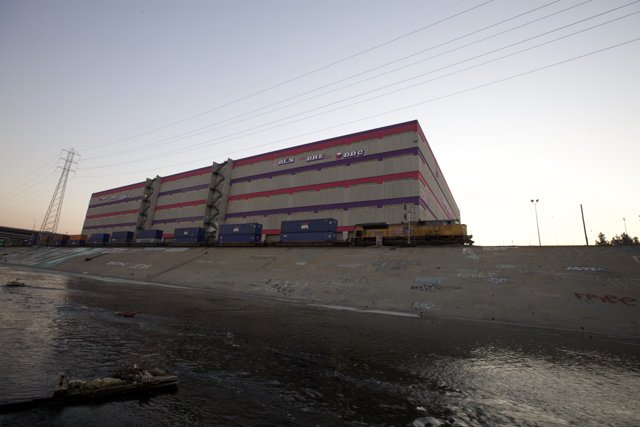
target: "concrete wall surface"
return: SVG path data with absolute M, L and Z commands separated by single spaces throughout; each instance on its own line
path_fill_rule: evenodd
M 312 304 L 373 312 L 404 314 L 428 318 L 452 318 L 608 334 L 615 336 L 640 338 L 640 247 L 406 247 L 332 248 L 210 248 L 1 248 L 3 264 L 36 267 L 88 275 L 94 275 L 239 293 L 264 298 L 276 298 Z

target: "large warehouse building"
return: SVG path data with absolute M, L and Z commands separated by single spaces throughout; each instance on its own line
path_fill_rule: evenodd
M 413 220 L 460 220 L 460 212 L 418 121 L 411 121 L 284 149 L 209 166 L 164 177 L 156 176 L 145 181 L 95 193 L 91 197 L 83 228 L 83 234 L 123 232 L 129 231 L 139 235 L 142 230 L 162 230 L 164 240 L 171 240 L 177 228 L 199 227 L 204 229 L 208 240 L 215 240 L 219 225 L 233 223 L 262 223 L 262 235 L 279 235 L 282 220 L 336 218 L 339 232 L 351 231 L 356 224 L 382 222 L 401 223 L 409 205 Z

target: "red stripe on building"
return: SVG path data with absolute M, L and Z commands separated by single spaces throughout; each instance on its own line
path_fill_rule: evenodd
M 351 144 L 369 139 L 380 138 L 387 136 L 409 131 L 416 131 L 419 127 L 418 122 L 414 120 L 409 122 L 402 123 L 381 128 L 361 132 L 310 143 L 287 149 L 284 149 L 245 158 L 234 161 L 233 168 L 243 166 L 294 155 L 311 151 L 318 151 L 337 146 Z
M 136 214 L 140 211 L 137 209 L 133 210 L 129 210 L 125 211 L 113 212 L 101 214 L 90 215 L 86 216 L 86 219 L 93 219 L 107 217 L 122 215 L 132 214 Z
M 196 200 L 194 201 L 185 202 L 170 204 L 157 206 L 155 211 L 159 210 L 177 208 L 185 207 L 190 206 L 195 206 L 202 205 L 206 203 L 206 200 Z
M 442 182 L 445 186 L 448 192 L 452 195 L 451 191 L 439 165 L 437 160 L 432 150 L 424 133 L 419 124 L 417 126 L 417 131 L 419 135 L 424 142 L 426 147 L 435 163 L 439 175 L 442 175 Z M 448 201 L 447 198 L 447 203 L 450 207 L 453 212 L 454 209 Z M 446 200 L 446 196 L 444 193 L 443 195 Z M 433 171 L 431 171 L 431 172 L 433 176 Z M 438 179 L 435 177 L 434 175 L 434 179 Z M 457 210 L 457 204 L 455 210 Z M 455 205 L 455 198 L 454 203 Z M 427 165 L 428 167 L 428 162 Z
M 422 174 L 419 176 L 421 183 L 429 190 L 433 197 L 441 208 L 444 213 L 448 218 L 448 219 L 452 219 L 448 212 L 447 211 L 444 207 L 441 202 L 427 182 L 425 178 L 424 178 Z
M 103 196 L 116 193 L 144 187 L 145 183 L 146 182 L 141 182 L 139 183 L 133 184 L 104 191 L 92 194 L 92 198 L 97 197 Z
M 346 188 L 355 185 L 359 185 L 371 183 L 376 183 L 381 184 L 387 181 L 407 179 L 418 179 L 419 172 L 413 171 L 386 175 L 355 179 L 308 185 L 295 187 L 243 194 L 229 196 L 228 201 L 239 200 L 248 200 L 254 198 L 286 194 L 292 194 L 305 191 L 318 191 L 329 188 L 343 187 Z
M 209 166 L 197 169 L 176 174 L 161 178 L 161 182 L 164 183 L 184 179 L 192 177 L 211 173 L 212 166 Z

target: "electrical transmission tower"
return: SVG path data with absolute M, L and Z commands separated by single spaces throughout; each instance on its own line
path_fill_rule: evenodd
M 67 182 L 69 173 L 73 164 L 78 164 L 74 160 L 75 156 L 80 155 L 72 149 L 68 150 L 62 150 L 63 154 L 65 151 L 67 154 L 62 171 L 55 190 L 43 220 L 40 230 L 42 232 L 47 232 L 56 233 L 61 212 Z

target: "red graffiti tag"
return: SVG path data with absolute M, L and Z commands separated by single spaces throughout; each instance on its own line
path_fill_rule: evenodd
M 635 298 L 626 297 L 620 298 L 616 296 L 610 295 L 599 296 L 594 294 L 587 294 L 575 292 L 576 298 L 580 300 L 589 302 L 595 300 L 605 303 L 613 303 L 611 304 L 621 303 L 628 306 L 636 306 L 635 302 L 637 302 Z

